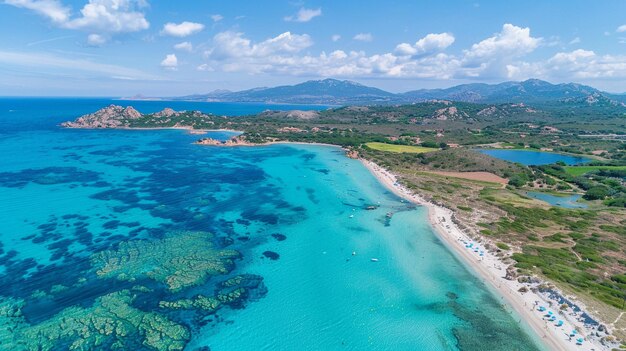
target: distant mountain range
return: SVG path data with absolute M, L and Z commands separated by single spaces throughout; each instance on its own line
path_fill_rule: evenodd
M 534 78 L 520 82 L 506 82 L 492 85 L 483 83 L 465 84 L 443 89 L 422 89 L 396 94 L 347 80 L 325 79 L 307 81 L 303 83 L 269 88 L 265 87 L 239 91 L 217 90 L 204 94 L 199 94 L 170 98 L 176 100 L 222 102 L 247 102 L 338 105 L 402 104 L 437 100 L 494 104 L 499 103 L 515 103 L 538 104 L 558 102 L 568 104 L 597 104 L 626 107 L 626 95 L 609 94 L 589 86 L 574 83 L 554 84 Z M 153 99 L 142 97 L 136 97 L 128 99 Z

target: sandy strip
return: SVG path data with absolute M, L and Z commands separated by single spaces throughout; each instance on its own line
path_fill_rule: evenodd
M 611 350 L 603 345 L 597 339 L 588 337 L 592 331 L 586 329 L 584 325 L 568 314 L 560 314 L 557 306 L 550 308 L 546 299 L 542 296 L 531 291 L 521 294 L 518 290 L 525 284 L 505 279 L 506 265 L 497 257 L 484 249 L 482 243 L 475 242 L 459 229 L 453 222 L 453 211 L 429 202 L 398 184 L 394 175 L 372 162 L 361 159 L 361 161 L 380 182 L 397 195 L 413 203 L 427 207 L 429 215 L 429 221 L 442 241 L 468 264 L 481 280 L 492 287 L 498 294 L 505 306 L 512 308 L 541 339 L 544 345 L 551 350 Z M 564 322 L 563 327 L 556 327 L 555 322 L 549 322 L 543 318 L 544 313 L 538 311 L 536 306 L 543 306 L 555 313 L 557 319 Z M 484 250 L 484 257 L 470 249 L 466 248 L 466 243 L 470 242 Z M 570 340 L 569 333 L 577 327 L 584 332 Z M 582 345 L 575 345 L 575 339 L 582 336 L 585 340 Z

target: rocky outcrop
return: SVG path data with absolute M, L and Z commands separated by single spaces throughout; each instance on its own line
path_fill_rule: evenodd
M 491 106 L 481 110 L 476 114 L 479 116 L 490 116 L 496 113 L 498 110 L 495 106 Z
M 195 142 L 195 144 L 202 145 L 218 146 L 223 144 L 223 142 L 222 141 L 211 138 L 203 138 Z
M 346 156 L 349 158 L 354 159 L 358 159 L 359 157 L 358 151 L 351 149 L 346 151 Z
M 170 108 L 164 108 L 162 111 L 155 113 L 154 114 L 155 117 L 167 117 L 178 116 L 181 114 Z M 194 111 L 197 112 L 199 111 Z
M 204 138 L 199 140 L 194 143 L 200 145 L 219 146 L 246 146 L 257 145 L 256 143 L 252 143 L 246 140 L 245 137 L 240 135 L 241 136 L 236 136 L 229 139 L 225 141 L 222 141 L 210 138 Z
M 506 272 L 505 279 L 510 280 L 514 280 L 517 278 L 518 274 L 517 275 L 517 270 L 514 265 L 511 265 L 507 267 Z
M 110 105 L 91 114 L 87 114 L 80 117 L 74 121 L 70 121 L 62 123 L 61 126 L 68 128 L 123 128 L 128 127 L 130 123 L 129 120 L 137 119 L 143 116 L 142 114 L 130 106 L 126 107 L 115 105 Z
M 454 106 L 442 108 L 435 111 L 434 115 L 430 118 L 440 120 L 450 120 L 465 119 L 470 117 L 466 112 L 460 110 Z

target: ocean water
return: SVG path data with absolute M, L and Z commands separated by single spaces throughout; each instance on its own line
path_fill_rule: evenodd
M 0 99 L 0 314 L 0 350 L 128 349 L 133 350 L 518 350 L 542 349 L 536 340 L 501 303 L 437 238 L 427 222 L 425 210 L 408 204 L 386 190 L 358 161 L 346 158 L 340 149 L 326 146 L 278 145 L 263 147 L 217 148 L 190 144 L 199 137 L 180 131 L 67 130 L 55 127 L 60 122 L 107 105 L 112 101 L 83 99 Z M 230 108 L 243 114 L 257 112 L 268 107 L 259 105 L 231 106 L 200 104 L 193 108 L 227 115 Z M 170 105 L 163 102 L 141 102 L 140 111 L 151 112 Z M 212 133 L 213 138 L 228 138 L 228 133 Z
M 496 158 L 511 162 L 518 163 L 525 165 L 543 165 L 555 163 L 561 161 L 568 165 L 573 165 L 585 163 L 590 161 L 590 158 L 562 154 L 549 152 L 533 151 L 509 149 L 481 149 L 480 152 Z

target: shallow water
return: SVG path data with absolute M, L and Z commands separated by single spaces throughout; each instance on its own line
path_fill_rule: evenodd
M 589 207 L 585 204 L 577 202 L 583 195 L 577 194 L 561 196 L 558 196 L 547 193 L 541 192 L 528 192 L 527 195 L 531 197 L 548 203 L 553 206 L 556 206 L 564 208 L 585 208 Z
M 481 149 L 480 152 L 496 158 L 515 163 L 519 163 L 525 165 L 542 165 L 555 163 L 561 161 L 568 165 L 573 165 L 585 163 L 591 160 L 588 158 L 548 152 L 507 149 Z
M 35 345 L 51 351 L 82 343 L 86 349 L 110 348 L 116 345 L 135 350 L 185 346 L 186 350 L 328 350 L 332 349 L 421 350 L 537 350 L 535 336 L 527 334 L 491 293 L 440 242 L 427 223 L 426 210 L 409 205 L 385 190 L 359 162 L 345 157 L 340 149 L 321 146 L 282 145 L 254 148 L 210 148 L 190 144 L 199 137 L 180 131 L 97 131 L 56 129 L 59 122 L 96 109 L 108 101 L 82 100 L 75 105 L 67 100 L 0 100 L 0 111 L 0 212 L 0 349 L 20 350 Z M 88 326 L 89 336 L 77 333 L 75 325 Z M 158 110 L 164 106 L 145 102 L 148 109 Z M 211 137 L 226 138 L 225 134 L 214 133 Z M 124 333 L 111 325 L 125 326 Z M 210 113 L 211 104 L 201 106 Z M 160 333 L 156 341 L 148 336 Z

